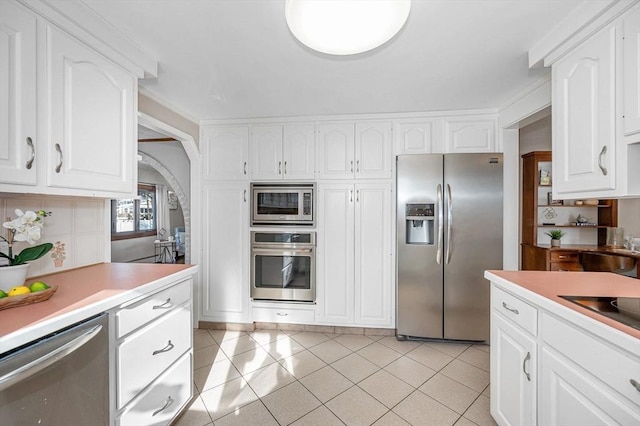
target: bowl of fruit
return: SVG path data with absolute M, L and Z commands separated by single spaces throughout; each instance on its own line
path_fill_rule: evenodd
M 36 281 L 27 285 L 13 287 L 7 291 L 0 289 L 0 310 L 46 301 L 54 294 L 57 289 L 57 286 L 50 286 L 41 281 Z

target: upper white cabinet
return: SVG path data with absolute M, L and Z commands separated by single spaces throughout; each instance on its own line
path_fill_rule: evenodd
M 47 19 L 56 5 L 44 8 L 43 3 L 29 3 L 38 14 L 13 1 L 1 1 L 0 6 L 0 82 L 0 192 L 36 193 L 113 198 L 135 196 L 137 176 L 136 151 L 137 117 L 137 78 L 143 71 L 132 66 L 122 54 L 116 53 L 106 44 L 93 40 L 92 47 L 73 35 L 73 20 L 69 15 L 61 27 Z M 83 4 L 78 4 L 78 14 L 84 13 Z M 106 31 L 100 34 L 108 38 L 110 32 Z M 114 61 L 115 56 L 127 64 Z
M 438 129 L 438 123 L 433 120 L 418 120 L 414 121 L 402 121 L 396 124 L 395 147 L 395 155 L 412 154 L 442 153 L 442 138 L 438 136 L 442 133 Z
M 640 169 L 636 166 L 640 161 L 640 93 L 639 89 L 640 5 L 636 5 L 616 19 L 606 24 L 591 37 L 572 48 L 552 65 L 553 139 L 553 187 L 555 199 L 588 198 L 614 198 L 630 196 L 640 196 Z
M 249 126 L 225 126 L 221 127 L 202 127 L 200 142 L 203 159 L 203 178 L 206 180 L 237 180 L 248 181 L 249 177 Z
M 317 147 L 318 179 L 369 179 L 374 178 L 387 179 L 392 177 L 392 126 L 390 122 L 346 122 L 344 123 L 324 123 L 318 125 L 318 140 Z
M 496 119 L 476 119 L 476 120 L 461 118 L 463 119 L 448 119 L 445 123 L 445 140 L 444 153 L 467 153 L 496 152 L 495 134 L 496 134 Z
M 38 140 L 36 121 L 36 17 L 13 2 L 1 1 L 0 7 L 0 80 L 2 97 L 0 95 L 0 176 L 3 183 L 30 185 L 36 185 L 36 168 L 34 163 L 38 152 L 35 145 Z
M 308 180 L 314 178 L 315 166 L 315 139 L 314 124 L 293 124 L 269 126 L 256 126 L 252 128 L 251 147 L 251 176 L 253 180 Z

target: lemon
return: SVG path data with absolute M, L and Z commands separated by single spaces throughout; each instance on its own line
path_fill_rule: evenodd
M 39 281 L 32 283 L 29 287 L 30 291 L 33 292 L 37 292 L 45 290 L 49 288 L 49 286 L 43 282 Z
M 7 293 L 9 297 L 14 296 L 22 295 L 26 294 L 31 293 L 31 291 L 28 287 L 24 286 L 18 286 L 10 289 Z
M 4 298 L 7 297 L 7 293 L 2 290 L 0 290 L 0 298 Z

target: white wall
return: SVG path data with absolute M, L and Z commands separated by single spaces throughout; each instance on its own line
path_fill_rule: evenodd
M 624 235 L 630 235 L 636 237 L 640 237 L 640 199 L 636 198 L 637 199 L 621 199 L 618 203 L 618 226 L 624 228 Z
M 173 175 L 185 194 L 190 194 L 190 163 L 181 142 L 146 142 L 138 144 L 138 150 L 147 154 L 155 159 L 165 167 Z
M 520 129 L 520 155 L 535 151 L 551 151 L 552 147 L 552 137 L 551 116 L 549 115 Z

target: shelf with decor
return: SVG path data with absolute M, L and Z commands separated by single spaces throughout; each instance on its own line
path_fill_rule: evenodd
M 556 265 L 548 252 L 550 239 L 546 233 L 555 228 L 560 229 L 565 233 L 560 244 L 567 246 L 574 245 L 591 246 L 604 245 L 606 241 L 606 228 L 617 225 L 617 200 L 553 200 L 551 195 L 553 186 L 551 151 L 536 151 L 522 155 L 522 233 L 521 237 L 522 249 L 522 269 L 543 270 L 580 270 L 577 253 L 568 253 L 571 264 Z

